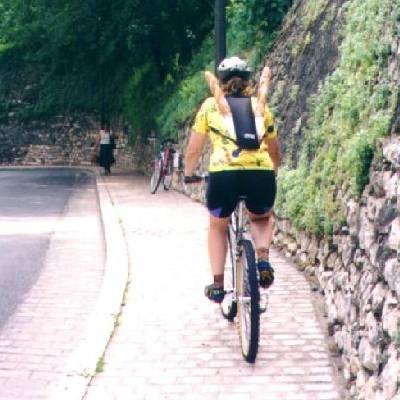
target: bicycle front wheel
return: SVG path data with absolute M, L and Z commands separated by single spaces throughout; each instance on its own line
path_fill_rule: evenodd
M 172 157 L 170 157 L 167 163 L 164 177 L 163 182 L 164 190 L 168 190 L 170 189 L 172 184 L 173 170 L 173 161 Z
M 159 158 L 158 158 L 154 160 L 153 173 L 151 177 L 150 184 L 150 193 L 155 194 L 160 184 L 162 177 L 163 161 Z
M 239 244 L 241 247 L 241 258 L 237 265 L 238 306 L 239 316 L 239 320 L 240 342 L 243 356 L 247 362 L 254 363 L 257 355 L 260 331 L 260 304 L 259 306 L 260 296 L 256 268 L 255 253 L 252 243 L 248 240 L 244 240 Z

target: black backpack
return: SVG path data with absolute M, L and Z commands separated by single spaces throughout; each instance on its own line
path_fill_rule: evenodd
M 249 150 L 256 150 L 260 148 L 260 145 L 257 133 L 254 113 L 252 108 L 251 97 L 241 97 L 227 96 L 226 98 L 231 110 L 236 136 L 236 141 L 235 141 L 239 148 Z

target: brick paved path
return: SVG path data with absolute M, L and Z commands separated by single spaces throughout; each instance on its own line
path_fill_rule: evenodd
M 0 400 L 42 400 L 51 398 L 52 388 L 65 372 L 65 366 L 86 327 L 88 316 L 97 298 L 103 275 L 104 265 L 104 255 L 101 251 L 104 247 L 102 232 L 97 205 L 97 190 L 93 185 L 85 190 L 83 187 L 70 198 L 67 208 L 60 219 L 36 218 L 19 225 L 22 230 L 14 233 L 25 233 L 23 229 L 35 232 L 41 229 L 54 231 L 46 256 L 44 268 L 38 280 L 16 312 L 5 325 L 0 334 Z
M 131 269 L 131 282 L 120 325 L 106 354 L 104 372 L 97 375 L 87 393 L 86 400 L 154 400 L 162 399 L 181 400 L 334 400 L 341 400 L 334 382 L 324 335 L 315 317 L 308 283 L 300 273 L 274 252 L 272 261 L 276 269 L 276 283 L 271 290 L 269 313 L 262 316 L 262 331 L 259 354 L 255 365 L 249 365 L 241 357 L 236 327 L 221 318 L 219 307 L 206 300 L 203 294 L 203 286 L 210 281 L 206 243 L 207 213 L 202 206 L 177 193 L 161 191 L 155 195 L 149 194 L 147 178 L 118 175 L 109 177 L 109 187 L 118 207 L 129 245 Z

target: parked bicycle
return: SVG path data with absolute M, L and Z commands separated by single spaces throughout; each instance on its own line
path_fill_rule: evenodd
M 254 246 L 249 232 L 247 227 L 246 218 L 245 197 L 241 197 L 234 211 L 231 215 L 227 233 L 228 239 L 229 256 L 224 271 L 224 284 L 225 296 L 223 301 L 220 305 L 220 309 L 223 317 L 232 322 L 238 315 L 238 325 L 240 342 L 242 354 L 245 360 L 250 363 L 254 363 L 258 352 L 260 332 L 260 314 L 266 311 L 268 300 L 268 295 L 266 290 L 260 291 L 257 266 Z M 198 176 L 194 176 L 186 180 L 186 183 L 197 183 L 203 180 L 207 180 L 207 177 Z
M 161 142 L 161 149 L 156 155 L 153 162 L 153 171 L 150 182 L 150 193 L 155 194 L 162 181 L 163 183 L 164 190 L 168 190 L 171 188 L 174 168 L 174 155 L 176 152 L 175 148 L 176 142 L 171 139 L 166 139 Z

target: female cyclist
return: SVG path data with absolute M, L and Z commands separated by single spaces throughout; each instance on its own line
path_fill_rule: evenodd
M 217 69 L 219 82 L 213 81 L 209 72 L 205 74 L 214 96 L 205 100 L 197 114 L 194 123 L 185 156 L 185 181 L 190 182 L 206 143 L 210 138 L 212 146 L 210 161 L 207 194 L 207 207 L 209 211 L 209 223 L 208 244 L 210 263 L 214 279 L 212 283 L 205 288 L 205 294 L 212 301 L 219 303 L 224 299 L 223 274 L 227 251 L 227 228 L 230 215 L 234 210 L 240 196 L 244 196 L 251 223 L 251 232 L 255 244 L 261 287 L 269 287 L 274 281 L 274 272 L 269 260 L 269 249 L 272 241 L 273 221 L 273 208 L 276 192 L 276 171 L 280 164 L 280 150 L 272 114 L 265 104 L 265 93 L 260 93 L 258 98 L 251 96 L 252 92 L 249 79 L 251 72 L 246 62 L 237 57 L 223 59 Z M 262 74 L 260 85 L 265 92 L 265 81 L 270 78 L 270 70 L 266 67 Z

